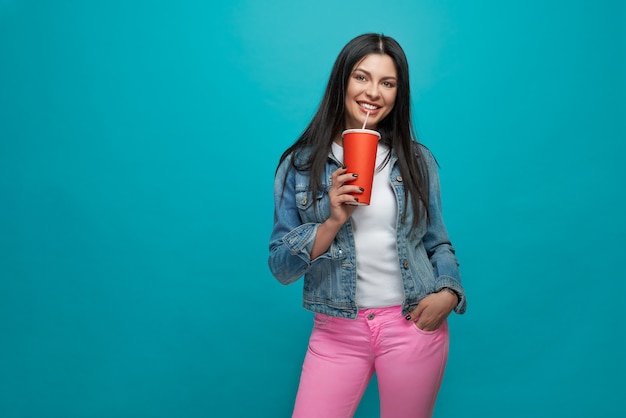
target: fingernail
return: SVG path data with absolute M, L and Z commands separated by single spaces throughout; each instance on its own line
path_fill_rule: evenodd
M 407 321 L 411 320 L 411 318 L 410 314 L 405 317 L 405 318 Z
M 362 192 L 364 192 L 364 188 L 360 187 L 359 186 L 359 190 Z
M 354 173 L 351 175 L 356 178 L 357 176 L 358 178 L 358 174 Z

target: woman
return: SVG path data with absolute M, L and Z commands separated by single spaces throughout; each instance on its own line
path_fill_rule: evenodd
M 270 241 L 269 268 L 282 284 L 289 284 L 304 276 L 303 307 L 315 312 L 314 324 L 302 370 L 293 417 L 347 418 L 353 415 L 373 374 L 377 374 L 382 418 L 431 417 L 447 359 L 449 339 L 446 318 L 452 310 L 463 314 L 467 305 L 455 255 L 442 216 L 437 165 L 430 152 L 417 142 L 411 120 L 408 64 L 403 50 L 393 38 L 377 34 L 365 34 L 350 40 L 337 57 L 319 108 L 300 138 L 282 154 L 276 173 L 274 191 L 275 206 L 274 225 Z M 363 192 L 358 186 L 345 184 L 355 177 L 343 163 L 342 130 L 363 127 L 381 133 L 370 206 L 355 206 L 353 194 Z

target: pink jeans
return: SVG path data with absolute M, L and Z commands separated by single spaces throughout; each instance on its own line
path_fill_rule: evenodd
M 393 307 L 361 310 L 356 320 L 333 317 L 316 313 L 307 353 L 304 362 L 292 418 L 348 418 L 353 416 L 367 386 L 375 372 L 377 376 L 380 400 L 380 417 L 385 418 L 431 418 L 443 376 L 448 353 L 449 337 L 446 321 L 436 331 L 422 331 L 412 322 L 405 319 L 399 306 Z

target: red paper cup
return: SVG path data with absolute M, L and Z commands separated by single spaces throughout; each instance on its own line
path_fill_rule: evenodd
M 380 138 L 380 133 L 376 131 L 367 129 L 349 129 L 342 132 L 344 155 L 344 166 L 346 166 L 349 173 L 355 173 L 359 176 L 355 179 L 345 184 L 356 185 L 364 189 L 364 193 L 355 193 L 350 195 L 358 198 L 358 202 L 350 203 L 356 205 L 369 205 L 370 201 L 375 168 L 378 142 Z

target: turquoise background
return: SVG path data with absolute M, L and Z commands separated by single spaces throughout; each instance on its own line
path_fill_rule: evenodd
M 38 1 L 0 0 L 0 417 L 288 417 L 310 331 L 312 315 L 300 307 L 301 282 L 284 288 L 270 276 L 266 263 L 272 220 L 272 180 L 279 155 L 298 136 L 316 109 L 333 62 L 341 47 L 357 34 L 372 31 L 394 36 L 404 47 L 410 62 L 415 120 L 421 139 L 440 161 L 445 217 L 460 260 L 469 303 L 467 315 L 450 318 L 452 337 L 449 365 L 436 409 L 435 417 L 619 417 L 623 412 L 626 336 L 623 317 L 626 237 L 624 191 L 626 176 L 626 8 L 623 1 L 368 1 L 226 1 L 211 5 L 203 1 Z M 356 413 L 359 418 L 379 416 L 375 380 Z

